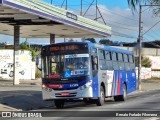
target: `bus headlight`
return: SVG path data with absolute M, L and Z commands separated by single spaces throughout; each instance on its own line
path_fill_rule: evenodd
M 42 89 L 48 92 L 51 92 L 52 90 L 53 89 L 49 88 L 44 84 L 42 85 Z
M 81 90 L 85 89 L 91 86 L 92 82 L 92 80 L 89 80 L 86 84 L 80 87 L 80 91 Z

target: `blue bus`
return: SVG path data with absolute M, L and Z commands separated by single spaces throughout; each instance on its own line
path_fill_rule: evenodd
M 136 90 L 136 82 L 135 63 L 134 56 L 132 51 L 125 50 L 108 46 L 101 45 L 88 42 L 69 42 L 65 43 L 60 43 L 43 46 L 41 51 L 42 61 L 42 94 L 43 100 L 54 100 L 56 108 L 63 108 L 65 101 L 70 100 L 78 99 L 82 99 L 86 102 L 94 101 L 98 106 L 102 106 L 105 102 L 105 98 L 110 97 L 114 97 L 114 101 L 125 101 L 128 93 L 130 93 Z

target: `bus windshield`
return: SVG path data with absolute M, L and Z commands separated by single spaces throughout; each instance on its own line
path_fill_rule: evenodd
M 42 74 L 43 72 L 43 78 L 66 78 L 73 77 L 84 76 L 89 75 L 89 54 L 71 54 L 69 55 L 59 55 L 45 56 L 42 61 L 43 69 Z

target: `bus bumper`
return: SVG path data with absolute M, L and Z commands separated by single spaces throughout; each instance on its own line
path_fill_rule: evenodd
M 58 99 L 69 99 L 84 98 L 89 98 L 93 97 L 93 92 L 92 87 L 89 87 L 81 90 L 80 88 L 73 90 L 54 90 L 50 88 L 42 88 L 42 96 L 43 100 L 47 100 Z

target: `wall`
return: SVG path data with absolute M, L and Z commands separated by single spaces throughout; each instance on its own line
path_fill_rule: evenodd
M 32 60 L 31 53 L 28 51 L 19 51 L 19 78 L 22 79 L 35 79 L 35 62 L 32 62 Z M 3 79 L 12 79 L 13 77 L 13 50 L 0 50 L 0 77 Z
M 152 72 L 151 68 L 146 68 L 142 67 L 141 70 L 141 79 L 147 79 L 152 77 Z M 136 76 L 138 79 L 138 68 L 136 66 Z

